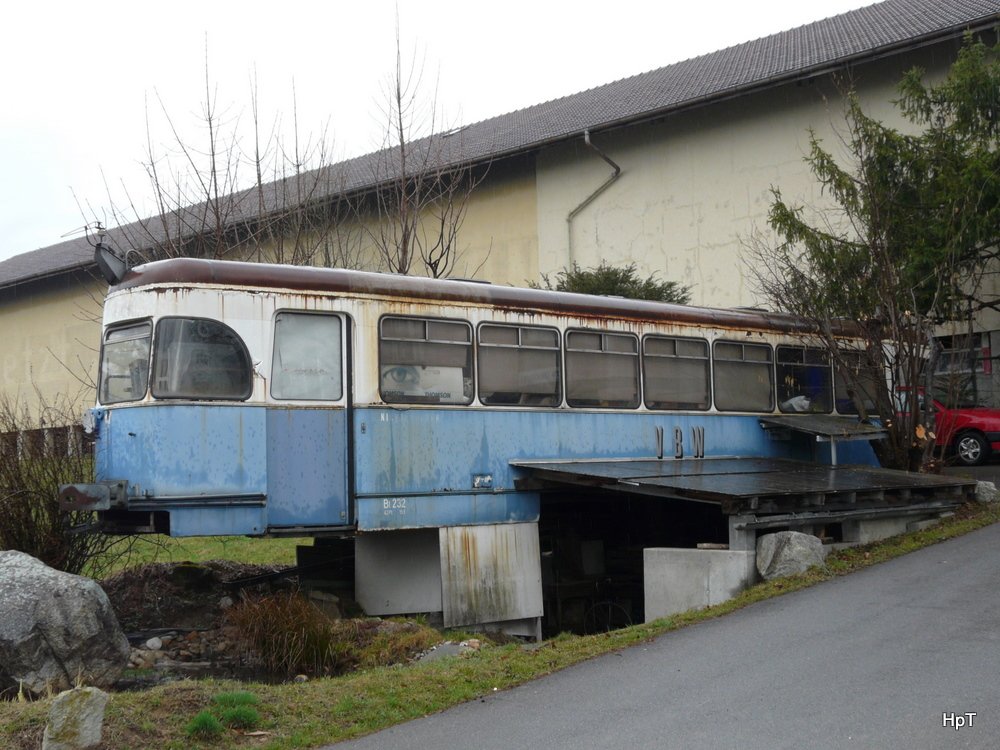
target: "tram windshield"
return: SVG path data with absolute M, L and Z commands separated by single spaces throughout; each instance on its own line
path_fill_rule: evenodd
M 154 351 L 154 377 L 152 393 L 155 398 L 178 398 L 220 400 L 246 400 L 252 391 L 252 370 L 250 358 L 244 343 L 232 329 L 217 321 L 205 319 L 165 318 L 157 323 Z
M 140 400 L 145 396 L 147 390 L 152 326 L 148 321 L 109 329 L 106 333 L 102 351 L 99 402 L 106 404 Z

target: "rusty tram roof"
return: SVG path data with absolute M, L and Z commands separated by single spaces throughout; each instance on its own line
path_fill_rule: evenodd
M 807 335 L 818 333 L 817 325 L 811 320 L 787 314 L 738 309 L 719 309 L 613 297 L 504 286 L 472 281 L 438 279 L 341 269 L 184 258 L 176 258 L 133 267 L 112 291 L 151 286 L 192 285 L 231 286 L 243 289 L 401 298 L 488 306 L 515 311 L 541 311 L 587 317 L 605 317 L 624 320 L 678 323 Z M 841 321 L 834 332 L 845 337 L 858 334 L 851 321 Z

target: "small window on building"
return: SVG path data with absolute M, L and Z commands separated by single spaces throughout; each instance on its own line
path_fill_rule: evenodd
M 770 412 L 774 409 L 772 348 L 765 344 L 755 344 L 719 341 L 714 344 L 713 351 L 714 395 L 716 408 L 722 411 Z
M 807 412 L 812 413 L 830 413 L 832 409 L 832 373 L 828 354 L 824 349 L 793 346 L 777 346 L 776 351 L 776 380 L 779 411 L 791 413 Z
M 100 371 L 100 387 L 99 400 L 102 405 L 141 400 L 145 397 L 148 383 L 150 348 L 152 325 L 149 321 L 120 327 L 109 328 L 105 334 Z
M 467 322 L 416 318 L 386 317 L 380 321 L 379 355 L 380 395 L 386 403 L 425 403 L 470 404 L 473 395 L 471 326 Z
M 877 416 L 876 397 L 879 379 L 885 377 L 881 365 L 877 366 L 870 362 L 866 352 L 858 350 L 841 350 L 838 355 L 835 377 L 835 405 L 838 412 L 844 414 L 859 414 L 856 400 L 860 402 L 869 416 Z
M 157 322 L 154 352 L 154 380 L 152 392 L 154 397 L 166 399 L 223 400 L 246 400 L 252 392 L 252 366 L 248 352 L 242 340 L 232 329 L 220 322 L 208 319 L 166 318 Z
M 566 338 L 566 380 L 567 404 L 576 407 L 622 408 L 636 408 L 639 404 L 639 373 L 638 340 L 634 335 L 594 331 L 570 331 Z
M 341 320 L 338 316 L 300 313 L 280 313 L 276 316 L 272 370 L 271 393 L 273 398 L 281 400 L 307 400 L 336 401 L 343 397 L 342 366 L 342 329 Z
M 710 373 L 707 341 L 695 339 L 648 336 L 643 339 L 644 397 L 647 408 L 671 410 L 707 410 L 710 406 Z
M 556 406 L 561 402 L 560 381 L 560 348 L 558 331 L 551 329 L 533 327 L 484 324 L 479 327 L 478 381 L 480 400 L 487 405 Z

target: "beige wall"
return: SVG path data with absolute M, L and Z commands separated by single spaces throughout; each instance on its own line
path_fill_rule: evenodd
M 70 410 L 77 419 L 94 401 L 93 383 L 96 377 L 97 353 L 100 346 L 100 302 L 108 286 L 88 278 L 64 278 L 44 281 L 0 293 L 0 332 L 3 342 L 1 394 L 30 410 L 32 420 L 44 419 L 47 426 L 60 423 L 60 412 Z M 47 413 L 43 413 L 42 406 L 48 407 Z
M 692 285 L 693 303 L 724 307 L 758 304 L 741 257 L 741 238 L 765 229 L 771 186 L 777 186 L 791 203 L 821 204 L 824 198 L 802 158 L 808 153 L 808 130 L 812 127 L 830 148 L 838 150 L 840 142 L 835 128 L 843 129 L 843 103 L 838 91 L 827 77 L 789 85 L 672 116 L 655 123 L 592 136 L 594 143 L 623 169 L 618 180 L 568 224 L 567 215 L 608 178 L 612 169 L 580 139 L 545 150 L 537 160 L 539 267 L 544 272 L 554 272 L 574 261 L 588 267 L 606 259 L 612 262 L 635 262 L 640 271 Z M 885 121 L 899 120 L 890 103 L 902 71 L 918 63 L 928 66 L 945 62 L 946 54 L 929 52 L 868 65 L 855 72 L 862 100 L 870 114 Z

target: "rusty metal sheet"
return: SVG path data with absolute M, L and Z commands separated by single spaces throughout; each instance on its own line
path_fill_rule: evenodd
M 453 627 L 481 623 L 495 623 L 539 617 L 543 614 L 539 540 L 537 523 L 445 527 L 440 529 L 441 576 L 444 626 Z

